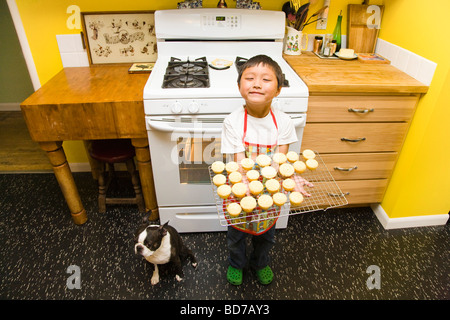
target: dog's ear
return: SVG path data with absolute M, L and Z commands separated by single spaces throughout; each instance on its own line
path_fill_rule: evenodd
M 142 217 L 142 224 L 150 224 L 150 220 L 149 220 L 151 213 L 151 211 L 147 213 Z
M 160 226 L 159 229 L 160 232 L 162 236 L 165 236 L 167 234 L 167 230 L 166 228 L 168 225 L 169 221 L 168 220 L 165 224 Z

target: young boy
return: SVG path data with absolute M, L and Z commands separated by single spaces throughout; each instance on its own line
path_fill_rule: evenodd
M 240 93 L 245 100 L 245 105 L 229 114 L 224 121 L 222 135 L 221 152 L 225 154 L 234 154 L 234 161 L 239 162 L 246 157 L 254 158 L 259 154 L 266 154 L 271 155 L 276 152 L 288 153 L 289 144 L 298 140 L 293 123 L 289 116 L 280 110 L 271 107 L 272 100 L 281 93 L 282 81 L 282 71 L 278 64 L 269 57 L 264 55 L 258 55 L 250 59 L 241 67 L 238 78 L 238 86 Z M 252 237 L 253 251 L 250 258 L 250 267 L 255 270 L 258 280 L 263 284 L 270 284 L 273 279 L 273 273 L 269 265 L 269 252 L 274 243 L 275 228 L 273 227 L 261 235 Z M 247 234 L 229 225 L 227 235 L 227 242 L 230 252 L 229 259 L 230 265 L 227 271 L 227 280 L 234 285 L 241 285 L 243 276 L 243 269 L 246 263 L 246 238 Z

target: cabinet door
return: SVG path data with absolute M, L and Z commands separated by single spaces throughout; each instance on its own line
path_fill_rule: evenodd
M 307 121 L 310 122 L 409 122 L 413 114 L 418 100 L 418 96 L 310 96 L 308 102 Z
M 394 152 L 400 150 L 408 125 L 407 123 L 329 123 L 325 124 L 321 123 L 307 123 L 304 130 L 302 145 L 302 149 L 311 149 L 321 153 L 340 153 L 363 152 Z
M 339 186 L 346 198 L 349 204 L 364 204 L 377 203 L 381 202 L 387 185 L 388 181 L 387 179 L 381 179 L 379 180 L 359 180 L 337 181 L 338 186 Z
M 297 211 L 306 210 L 305 205 L 310 209 L 324 209 L 334 207 L 342 206 L 344 196 L 350 205 L 376 203 L 381 202 L 387 183 L 388 179 L 381 179 L 377 180 L 354 180 L 336 181 L 336 182 L 340 190 L 340 193 L 336 187 L 332 190 L 328 187 L 329 183 L 327 182 L 315 182 L 313 188 L 306 188 L 306 191 L 312 194 L 314 198 L 309 198 L 305 197 L 301 207 L 291 207 L 291 210 Z M 320 196 L 314 196 L 314 189 L 320 189 Z
M 394 167 L 397 157 L 397 153 L 361 153 L 339 154 L 324 154 L 320 156 L 326 165 L 329 171 L 335 180 L 353 180 L 376 179 L 385 179 L 389 178 Z

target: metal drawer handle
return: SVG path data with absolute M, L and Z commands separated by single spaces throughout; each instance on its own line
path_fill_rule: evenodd
M 374 112 L 374 108 L 366 109 L 360 109 L 350 108 L 349 107 L 348 112 L 361 113 L 365 113 L 363 114 L 370 112 Z
M 354 142 L 359 142 L 364 141 L 367 139 L 365 137 L 361 138 L 355 139 L 341 138 L 341 141 Z
M 342 193 L 341 194 L 331 193 L 329 191 L 328 196 L 335 197 L 342 197 L 350 194 L 350 192 Z
M 357 166 L 353 166 L 355 167 L 344 168 L 338 167 L 334 167 L 335 170 L 344 171 L 351 171 L 357 169 Z

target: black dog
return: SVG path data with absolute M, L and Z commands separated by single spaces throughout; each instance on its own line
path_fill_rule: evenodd
M 175 271 L 177 281 L 181 281 L 184 276 L 182 268 L 182 261 L 188 256 L 194 268 L 198 265 L 193 254 L 183 243 L 181 238 L 176 229 L 168 225 L 168 222 L 161 226 L 157 225 L 151 225 L 146 218 L 146 222 L 137 230 L 135 241 L 135 253 L 141 255 L 149 262 L 153 264 L 155 268 L 151 280 L 151 284 L 154 285 L 159 282 L 159 277 L 158 264 L 174 263 Z

